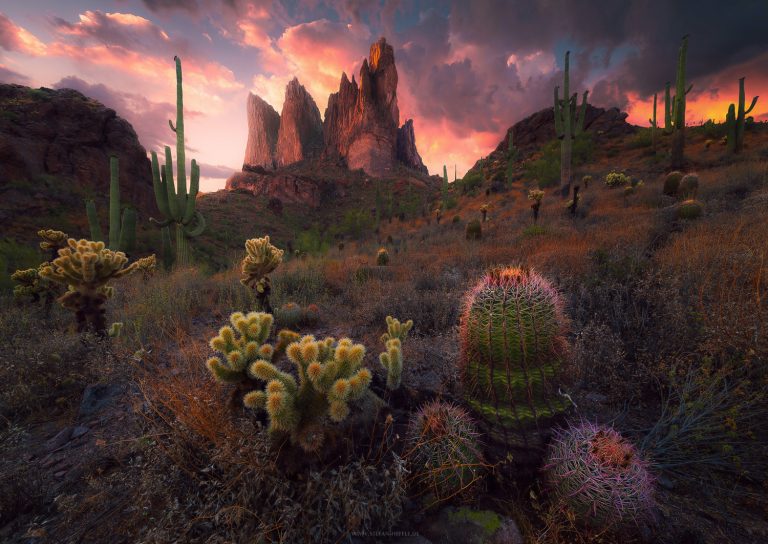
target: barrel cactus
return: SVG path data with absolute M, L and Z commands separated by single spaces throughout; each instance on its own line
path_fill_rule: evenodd
M 560 294 L 547 280 L 532 270 L 515 267 L 506 267 L 489 271 L 469 293 L 465 301 L 461 323 L 460 369 L 466 401 L 480 417 L 490 437 L 510 448 L 524 448 L 535 456 L 542 447 L 546 432 L 555 418 L 567 409 L 567 397 L 558 394 L 558 380 L 567 345 L 564 335 L 567 325 Z
M 688 173 L 681 180 L 678 189 L 678 194 L 685 199 L 694 199 L 696 198 L 699 186 L 699 178 L 697 174 L 693 173 Z
M 478 440 L 479 434 L 474 423 L 465 409 L 452 404 L 436 400 L 423 406 L 412 415 L 409 421 L 406 437 L 406 458 L 411 468 L 414 488 L 428 502 L 436 503 L 458 496 L 468 497 L 475 490 L 483 472 L 483 461 Z
M 281 326 L 291 329 L 298 327 L 303 322 L 303 310 L 299 305 L 293 302 L 287 302 L 281 306 L 277 313 L 277 320 Z
M 548 449 L 547 460 L 544 468 L 548 485 L 556 499 L 574 513 L 586 524 L 602 528 L 642 522 L 648 519 L 654 505 L 654 480 L 648 469 L 648 463 L 640 457 L 635 447 L 612 428 L 585 422 L 558 431 Z
M 482 238 L 482 228 L 480 220 L 472 220 L 467 223 L 465 232 L 467 240 L 478 240 Z
M 377 253 L 376 262 L 377 266 L 388 266 L 390 258 L 387 249 L 383 248 L 380 248 Z
M 698 219 L 703 213 L 703 208 L 700 202 L 693 199 L 689 199 L 680 203 L 677 209 L 679 219 L 688 220 Z
M 668 174 L 665 178 L 663 189 L 663 194 L 669 196 L 675 196 L 677 195 L 680 183 L 683 177 L 683 173 L 678 171 L 673 171 Z

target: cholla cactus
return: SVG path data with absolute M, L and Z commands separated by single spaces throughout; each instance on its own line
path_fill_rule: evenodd
M 273 313 L 269 298 L 271 291 L 271 284 L 268 275 L 280 265 L 284 252 L 271 244 L 269 236 L 247 240 L 245 244 L 246 255 L 242 262 L 241 267 L 242 274 L 241 283 L 255 290 L 256 296 L 259 301 L 262 310 L 268 313 Z
M 15 298 L 20 299 L 27 297 L 31 298 L 32 302 L 39 302 L 43 294 L 50 292 L 52 287 L 50 282 L 40 276 L 40 268 L 32 268 L 15 271 L 11 276 L 11 280 L 19 284 L 14 287 L 13 293 Z M 49 264 L 45 263 L 42 266 Z
M 423 406 L 413 414 L 409 422 L 406 437 L 406 451 L 405 456 L 411 468 L 415 488 L 431 505 L 458 496 L 469 497 L 483 475 L 483 459 L 478 441 L 479 435 L 475 425 L 466 411 L 458 406 L 436 400 Z
M 631 179 L 625 174 L 621 172 L 612 171 L 606 175 L 605 180 L 606 185 L 611 188 L 631 185 Z
M 265 313 L 252 312 L 245 315 L 239 311 L 230 315 L 231 326 L 224 326 L 219 330 L 219 334 L 210 341 L 210 347 L 219 354 L 208 359 L 206 365 L 208 369 L 218 381 L 233 383 L 243 382 L 248 379 L 248 367 L 257 360 L 271 361 L 276 349 L 265 342 L 269 336 L 273 323 L 273 316 Z
M 389 263 L 390 257 L 389 259 L 389 254 L 386 248 L 380 248 L 377 253 L 376 262 L 377 266 L 387 266 Z
M 466 297 L 460 329 L 460 368 L 465 396 L 469 404 L 482 418 L 491 436 L 511 447 L 521 447 L 533 453 L 543 444 L 544 434 L 553 419 L 567 408 L 565 397 L 558 395 L 558 380 L 561 365 L 567 346 L 564 334 L 567 324 L 560 295 L 548 281 L 531 270 L 512 267 L 490 270 Z
M 481 212 L 482 217 L 482 221 L 485 222 L 487 221 L 487 215 L 490 207 L 488 204 L 484 204 L 480 207 L 479 211 Z
M 156 271 L 157 261 L 154 254 L 147 257 L 140 259 L 136 261 L 136 265 L 137 271 L 141 272 L 144 279 L 148 279 L 154 275 Z
M 605 527 L 634 523 L 638 524 L 648 519 L 654 504 L 654 481 L 648 470 L 648 464 L 638 454 L 634 446 L 612 428 L 586 422 L 558 431 L 549 447 L 545 471 L 548 483 L 555 496 L 586 523 L 594 526 Z
M 114 293 L 114 288 L 107 284 L 112 280 L 126 276 L 138 270 L 137 262 L 127 266 L 128 259 L 123 252 L 115 252 L 105 248 L 104 242 L 68 239 L 68 247 L 59 250 L 59 256 L 50 264 L 44 265 L 40 271 L 40 276 L 51 281 L 69 286 L 68 291 L 57 300 L 63 307 L 75 312 L 78 333 L 90 327 L 99 334 L 104 334 L 106 327 L 104 304 Z
M 292 374 L 280 370 L 267 359 L 259 359 L 252 363 L 248 371 L 251 376 L 266 381 L 268 385 L 262 390 L 256 390 L 244 395 L 244 404 L 249 408 L 266 410 L 270 421 L 269 431 L 289 433 L 292 442 L 306 451 L 316 451 L 322 446 L 326 432 L 327 418 L 336 423 L 343 421 L 350 413 L 349 404 L 362 398 L 368 390 L 372 376 L 367 368 L 361 367 L 366 349 L 347 338 L 336 341 L 331 337 L 317 342 L 313 336 L 304 336 L 300 341 L 291 343 L 286 350 L 287 356 L 297 369 L 298 383 Z
M 385 345 L 386 350 L 379 355 L 379 360 L 382 365 L 387 371 L 387 388 L 391 390 L 395 390 L 399 388 L 401 382 L 403 363 L 402 348 L 402 344 L 414 324 L 412 320 L 402 323 L 397 319 L 387 315 L 386 321 L 389 332 L 383 334 L 381 340 Z
M 56 258 L 58 254 L 58 250 L 67 247 L 68 235 L 64 232 L 51 229 L 42 229 L 37 232 L 38 236 L 44 240 L 39 245 L 42 250 L 49 252 L 51 261 Z

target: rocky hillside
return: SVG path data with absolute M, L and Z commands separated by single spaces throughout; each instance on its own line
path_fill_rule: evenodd
M 122 203 L 137 207 L 142 224 L 154 209 L 154 201 L 149 160 L 132 127 L 114 111 L 74 90 L 32 89 L 24 86 L 0 84 L 0 225 L 2 232 L 0 243 L 0 276 L 13 267 L 32 263 L 20 262 L 26 259 L 36 260 L 34 253 L 26 257 L 22 254 L 30 242 L 35 242 L 37 229 L 50 227 L 63 230 L 74 236 L 85 236 L 88 231 L 83 198 L 95 198 L 104 223 L 106 219 L 109 179 L 109 155 L 119 156 Z

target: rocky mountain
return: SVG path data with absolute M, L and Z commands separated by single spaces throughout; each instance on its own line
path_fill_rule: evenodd
M 279 121 L 279 128 L 275 161 L 277 166 L 284 166 L 307 159 L 317 157 L 323 149 L 323 126 L 318 107 L 311 96 L 295 77 L 286 88 L 283 107 Z
M 114 111 L 74 90 L 33 89 L 19 85 L 0 84 L 0 224 L 4 234 L 19 231 L 22 237 L 27 233 L 34 239 L 37 229 L 45 227 L 61 229 L 73 228 L 78 220 L 62 217 L 64 210 L 81 211 L 84 218 L 83 198 L 94 198 L 106 218 L 106 202 L 109 191 L 109 155 L 118 155 L 120 168 L 121 201 L 130 204 L 146 215 L 155 210 L 150 162 L 131 125 Z M 72 235 L 85 235 L 85 231 L 72 233 Z
M 263 99 L 251 94 L 248 99 L 248 116 L 249 132 L 243 171 L 234 175 L 227 183 L 227 187 L 240 186 L 256 173 L 255 166 L 271 171 L 303 161 L 319 159 L 327 163 L 345 166 L 351 170 L 362 169 L 370 176 L 385 177 L 394 175 L 403 167 L 427 174 L 427 170 L 418 154 L 412 120 L 407 120 L 400 128 L 397 95 L 398 78 L 393 47 L 382 38 L 371 46 L 368 58 L 364 60 L 359 73 L 359 84 L 354 75 L 350 82 L 345 72 L 341 76 L 339 91 L 330 95 L 323 122 L 312 98 L 295 78 L 288 84 L 283 110 L 279 116 Z
M 244 160 L 244 167 L 258 167 L 275 168 L 275 156 L 280 125 L 280 116 L 273 107 L 256 95 L 249 93 L 247 102 L 248 136 Z

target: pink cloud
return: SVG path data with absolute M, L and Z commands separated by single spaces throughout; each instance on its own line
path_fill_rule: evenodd
M 18 52 L 34 56 L 43 56 L 46 52 L 46 45 L 35 36 L 27 30 L 15 24 L 4 14 L 0 12 L 0 48 L 10 51 Z

